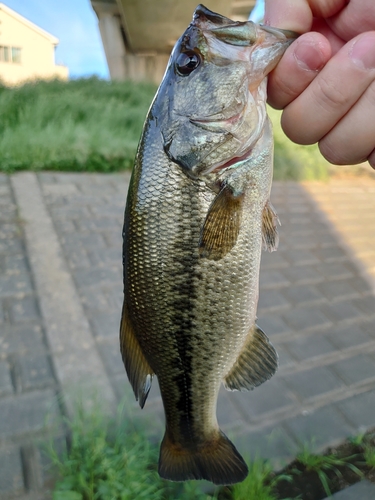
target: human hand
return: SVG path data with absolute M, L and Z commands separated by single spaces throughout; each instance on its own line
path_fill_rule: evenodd
M 375 167 L 375 0 L 266 0 L 265 23 L 273 26 L 303 33 L 287 50 L 279 64 L 269 77 L 268 100 L 272 107 L 284 110 L 282 116 L 282 126 L 287 136 L 292 140 L 300 144 L 312 144 L 318 142 L 321 153 L 329 162 L 337 164 L 353 164 L 368 160 L 371 166 Z

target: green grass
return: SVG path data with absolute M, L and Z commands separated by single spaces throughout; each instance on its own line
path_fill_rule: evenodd
M 273 490 L 276 483 L 282 480 L 290 480 L 290 477 L 285 475 L 275 476 L 273 472 L 270 464 L 266 461 L 257 458 L 253 461 L 249 462 L 249 474 L 243 482 L 235 485 L 232 490 L 233 500 L 277 500 L 273 493 Z
M 185 483 L 173 483 L 162 480 L 157 473 L 156 468 L 158 457 L 158 446 L 151 443 L 141 430 L 136 428 L 132 423 L 126 422 L 121 424 L 107 421 L 98 411 L 87 413 L 79 407 L 74 419 L 66 421 L 70 437 L 70 443 L 62 453 L 55 450 L 52 439 L 48 451 L 56 472 L 57 480 L 53 493 L 53 500 L 165 500 L 169 499 L 194 500 L 204 500 L 212 498 L 202 492 L 198 483 L 190 481 Z
M 352 462 L 356 455 L 352 455 L 347 457 L 341 458 L 333 454 L 322 455 L 318 455 L 311 452 L 311 447 L 309 444 L 305 444 L 299 454 L 297 455 L 296 460 L 301 464 L 306 467 L 306 470 L 316 472 L 328 497 L 332 495 L 331 494 L 327 472 L 333 472 L 338 477 L 342 477 L 342 473 L 338 468 L 347 467 L 360 477 L 362 477 L 362 473 Z M 296 469 L 297 474 L 300 472 Z
M 17 170 L 52 170 L 109 172 L 132 167 L 145 116 L 156 89 L 155 85 L 127 82 L 109 82 L 93 78 L 66 82 L 56 81 L 29 83 L 17 88 L 0 87 L 0 170 L 4 172 L 13 172 Z
M 124 82 L 109 82 L 93 78 L 66 82 L 56 81 L 29 83 L 17 88 L 7 88 L 0 85 L 0 171 L 9 173 L 19 170 L 47 170 L 97 172 L 110 172 L 132 168 L 137 146 L 146 114 L 156 90 L 156 86 L 144 83 Z M 275 136 L 275 180 L 326 179 L 329 165 L 321 156 L 316 146 L 297 146 L 290 142 L 282 132 L 279 122 L 279 112 L 269 109 L 274 126 Z

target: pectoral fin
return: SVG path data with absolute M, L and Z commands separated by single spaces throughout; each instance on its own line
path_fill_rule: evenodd
M 208 211 L 202 230 L 199 247 L 201 257 L 207 258 L 213 260 L 219 260 L 225 256 L 234 246 L 237 240 L 240 228 L 242 216 L 242 207 L 244 195 L 234 196 L 227 186 L 221 190 L 212 203 Z
M 277 224 L 280 223 L 277 215 L 270 202 L 268 201 L 265 206 L 263 211 L 262 222 L 262 232 L 263 248 L 271 252 L 277 250 L 278 245 L 279 241 L 279 237 L 277 229 Z
M 124 302 L 120 328 L 120 346 L 122 357 L 128 377 L 133 389 L 137 401 L 139 401 L 140 407 L 143 408 L 152 384 L 152 380 L 154 373 L 147 361 L 135 336 L 133 328 L 131 324 L 126 304 Z
M 276 371 L 278 366 L 278 356 L 274 348 L 265 334 L 256 324 L 254 326 L 248 340 L 232 368 L 225 378 L 224 383 L 225 388 L 232 391 L 236 390 L 240 391 L 253 389 L 272 377 Z

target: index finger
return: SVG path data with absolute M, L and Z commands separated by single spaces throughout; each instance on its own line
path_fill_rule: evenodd
M 298 33 L 304 33 L 311 30 L 313 17 L 319 17 L 328 18 L 338 13 L 346 4 L 348 0 L 265 0 L 265 24 L 294 31 Z

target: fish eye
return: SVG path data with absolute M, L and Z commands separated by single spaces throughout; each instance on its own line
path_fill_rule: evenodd
M 200 55 L 195 52 L 190 51 L 180 53 L 175 63 L 176 70 L 180 75 L 185 76 L 189 74 L 199 66 L 201 59 Z

